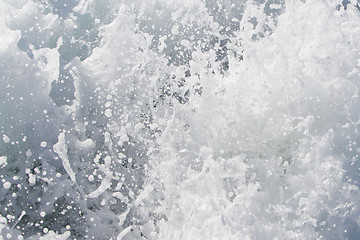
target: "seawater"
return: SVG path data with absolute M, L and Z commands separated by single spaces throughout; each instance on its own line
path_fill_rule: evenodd
M 359 157 L 360 149 L 359 130 L 360 103 L 359 98 L 360 76 L 360 3 L 335 0 L 215 1 L 211 0 L 171 1 L 156 0 L 152 1 L 73 0 L 65 2 L 50 0 L 3 0 L 0 4 L 0 121 L 1 235 L 3 239 L 282 239 L 357 239 L 360 233 Z

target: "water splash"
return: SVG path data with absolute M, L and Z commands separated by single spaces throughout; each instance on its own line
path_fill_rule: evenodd
M 360 30 L 358 26 L 359 12 L 356 4 L 337 1 L 188 1 L 70 1 L 65 4 L 55 1 L 25 1 L 4 1 L 0 4 L 2 23 L 0 27 L 1 95 L 0 116 L 2 141 L 0 145 L 2 190 L 1 231 L 2 237 L 95 239 L 355 239 L 360 230 L 359 213 L 358 109 Z

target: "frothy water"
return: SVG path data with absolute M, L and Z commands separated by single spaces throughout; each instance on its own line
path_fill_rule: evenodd
M 1 188 L 0 231 L 3 239 L 290 239 L 358 239 L 360 232 L 360 160 L 360 119 L 360 3 L 336 0 L 319 1 L 283 0 L 206 1 L 196 0 L 149 1 L 75 0 L 64 2 L 52 0 L 3 0 L 0 4 L 0 168 Z

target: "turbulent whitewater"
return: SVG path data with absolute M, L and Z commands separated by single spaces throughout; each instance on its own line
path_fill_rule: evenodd
M 360 2 L 335 0 L 118 0 L 1 0 L 0 8 L 0 239 L 182 239 L 187 240 L 230 239 L 279 239 L 359 239 L 360 229 Z

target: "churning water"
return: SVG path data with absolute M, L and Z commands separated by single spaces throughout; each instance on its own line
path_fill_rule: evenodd
M 109 0 L 1 0 L 0 5 L 0 222 L 1 239 L 182 239 L 186 240 L 301 239 L 360 239 L 360 11 L 359 1 L 323 0 Z

